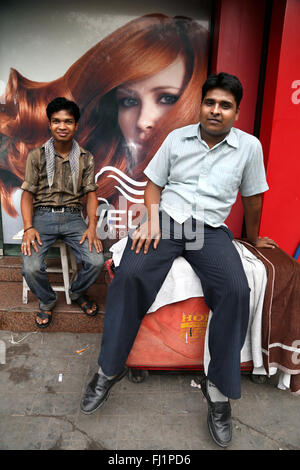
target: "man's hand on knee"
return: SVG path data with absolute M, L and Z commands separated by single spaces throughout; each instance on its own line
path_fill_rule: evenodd
M 131 248 L 133 251 L 136 247 L 136 253 L 139 253 L 144 244 L 144 254 L 148 253 L 149 248 L 152 241 L 153 241 L 153 248 L 156 249 L 161 238 L 161 232 L 159 222 L 157 223 L 147 221 L 139 227 L 133 232 L 132 237 L 132 244 Z
M 24 234 L 21 246 L 21 251 L 23 255 L 27 256 L 27 255 L 31 256 L 31 247 L 37 252 L 38 252 L 38 248 L 37 243 L 42 246 L 42 243 L 39 232 L 33 227 L 27 229 Z
M 103 251 L 102 243 L 98 237 L 96 233 L 96 229 L 90 228 L 88 228 L 83 234 L 79 244 L 83 244 L 87 237 L 89 245 L 89 250 L 91 253 L 94 245 L 95 248 L 97 253 L 99 253 Z

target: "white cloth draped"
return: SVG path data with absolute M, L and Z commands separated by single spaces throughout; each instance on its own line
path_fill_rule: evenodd
M 267 280 L 267 276 L 265 268 L 262 262 L 241 243 L 235 240 L 233 242 L 240 256 L 250 289 L 250 311 L 248 327 L 245 342 L 241 352 L 241 362 L 253 361 L 254 370 L 252 374 L 267 374 L 263 365 L 263 360 L 261 346 L 261 336 L 262 314 L 265 291 Z M 195 297 L 199 297 L 203 296 L 203 292 L 200 280 L 188 262 L 182 257 L 178 257 L 174 262 L 164 282 L 153 303 L 147 313 L 154 312 L 165 305 Z M 110 250 L 113 255 L 113 259 L 115 266 L 119 266 L 128 238 L 129 237 L 125 237 L 112 246 Z M 208 343 L 209 324 L 212 314 L 210 311 L 206 332 L 204 352 L 204 369 L 206 373 L 207 371 L 210 358 Z M 278 386 L 281 390 L 289 387 L 289 378 L 286 373 L 284 377 L 280 376 Z M 276 369 L 269 372 L 276 373 Z

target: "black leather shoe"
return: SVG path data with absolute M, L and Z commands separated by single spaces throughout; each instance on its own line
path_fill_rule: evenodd
M 95 374 L 92 380 L 88 385 L 84 396 L 81 402 L 80 408 L 82 412 L 86 414 L 90 414 L 94 412 L 104 404 L 107 399 L 109 395 L 110 390 L 114 384 L 121 380 L 125 376 L 127 372 L 127 368 L 126 368 L 116 376 L 110 380 L 103 375 Z
M 224 402 L 212 402 L 209 396 L 207 388 L 207 377 L 204 377 L 200 383 L 202 392 L 208 403 L 208 413 L 207 420 L 209 431 L 213 439 L 219 446 L 223 447 L 227 447 L 231 441 L 232 435 L 232 427 L 231 412 L 231 408 L 229 400 Z

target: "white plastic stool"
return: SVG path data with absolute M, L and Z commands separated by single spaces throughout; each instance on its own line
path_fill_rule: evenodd
M 57 267 L 47 267 L 46 272 L 62 273 L 63 277 L 63 286 L 59 285 L 52 285 L 52 289 L 55 291 L 65 291 L 66 303 L 71 305 L 71 300 L 69 294 L 69 288 L 73 281 L 75 277 L 77 272 L 77 268 L 76 259 L 72 251 L 63 241 L 59 240 L 54 243 L 51 247 L 56 247 L 60 249 L 61 268 Z M 24 277 L 23 278 L 23 304 L 28 304 L 28 294 L 29 288 Z

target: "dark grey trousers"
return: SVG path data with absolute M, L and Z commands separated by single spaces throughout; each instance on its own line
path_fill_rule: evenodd
M 169 236 L 164 238 L 164 232 L 156 251 L 152 245 L 146 255 L 142 251 L 138 254 L 130 249 L 132 241 L 130 236 L 120 264 L 116 269 L 115 276 L 108 290 L 104 327 L 99 363 L 104 373 L 110 376 L 119 373 L 125 364 L 139 329 L 142 319 L 152 304 L 175 258 L 182 256 L 189 262 L 201 281 L 205 302 L 213 313 L 210 323 L 208 343 L 211 358 L 207 373 L 208 377 L 226 397 L 236 399 L 241 397 L 240 353 L 246 336 L 249 314 L 249 299 L 250 291 L 247 280 L 239 255 L 232 242 L 233 238 L 232 234 L 226 227 L 218 228 L 204 226 L 204 242 L 202 248 L 192 249 L 191 241 L 186 239 L 183 227 L 172 220 Z M 190 246 L 187 250 L 187 241 Z

